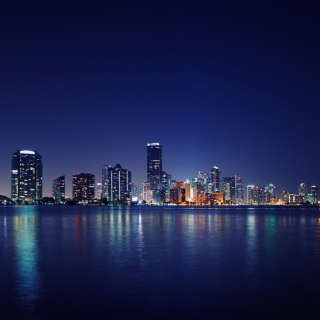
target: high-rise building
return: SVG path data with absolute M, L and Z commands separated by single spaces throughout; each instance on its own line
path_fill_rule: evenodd
M 31 201 L 43 198 L 42 197 L 42 159 L 41 155 L 36 152 L 38 151 L 22 150 L 18 150 L 12 155 L 11 168 L 11 196 L 12 200 L 24 200 Z
M 94 199 L 95 191 L 95 176 L 89 173 L 78 173 L 77 175 L 73 175 L 73 200 L 78 202 L 83 201 L 89 201 Z
M 301 183 L 299 187 L 299 195 L 303 197 L 308 195 L 307 190 L 307 185 L 305 183 Z
M 287 191 L 283 191 L 281 195 L 281 198 L 282 202 L 287 203 L 285 204 L 289 203 L 289 197 L 290 193 Z
M 245 204 L 244 203 L 243 192 L 243 188 L 242 179 L 240 175 L 235 175 L 235 203 L 239 205 Z
M 162 184 L 162 145 L 159 143 L 147 143 L 147 180 L 150 184 L 151 193 L 154 197 L 153 202 L 163 202 L 162 195 L 162 189 L 163 191 Z
M 230 194 L 232 202 L 235 203 L 235 176 L 231 176 L 233 177 L 223 177 L 223 180 L 229 183 L 230 185 Z
M 190 201 L 190 184 L 186 183 L 184 183 L 185 195 L 185 201 Z
M 251 205 L 253 204 L 252 195 L 252 190 L 254 187 L 254 185 L 247 185 L 247 205 Z
M 166 199 L 167 197 L 168 199 L 169 188 L 170 190 L 169 183 L 169 177 L 167 173 L 168 172 L 162 171 L 162 187 L 164 191 Z
M 96 195 L 98 199 L 102 199 L 102 183 L 97 183 L 96 186 Z
M 121 201 L 129 204 L 131 201 L 131 171 L 122 168 L 120 164 L 117 164 L 114 168 L 109 166 L 108 173 L 108 198 L 107 196 L 108 201 L 117 202 Z
M 221 192 L 221 172 L 219 168 L 215 166 L 214 166 L 211 171 L 211 178 L 212 188 L 212 192 Z
M 275 198 L 276 197 L 275 190 L 275 186 L 273 184 L 269 184 L 267 188 L 267 191 L 272 195 L 270 196 Z
M 150 188 L 150 183 L 146 182 L 142 184 L 142 197 L 143 201 L 147 202 L 145 203 L 150 203 L 152 202 Z
M 313 202 L 313 204 L 317 204 L 318 202 L 318 195 L 317 186 L 311 186 L 311 194 Z
M 104 165 L 102 169 L 102 191 L 101 198 L 103 199 L 108 197 L 108 171 L 111 166 L 109 165 Z
M 140 187 L 137 185 L 133 183 L 131 184 L 132 196 L 132 201 L 135 202 L 139 201 L 140 199 Z
M 64 202 L 65 200 L 65 177 L 64 175 L 52 181 L 52 196 L 56 202 Z
M 231 192 L 230 183 L 225 181 L 224 179 L 222 182 L 221 180 L 221 192 L 225 194 L 225 201 L 230 201 L 231 199 Z

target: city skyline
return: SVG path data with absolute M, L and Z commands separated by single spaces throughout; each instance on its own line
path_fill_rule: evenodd
M 318 166 L 320 155 L 317 145 L 320 97 L 318 92 L 319 56 L 318 39 L 319 21 L 316 8 L 312 3 L 255 3 L 193 1 L 184 3 L 162 1 L 157 3 L 129 2 L 96 2 L 89 5 L 83 3 L 18 3 L 6 2 L 1 4 L 0 17 L 3 47 L 0 58 L 2 122 L 1 135 L 4 139 L 0 160 L 0 194 L 10 196 L 10 158 L 15 149 L 38 150 L 43 158 L 43 196 L 51 196 L 51 181 L 62 175 L 66 175 L 66 195 L 72 197 L 71 176 L 79 172 L 91 172 L 100 181 L 102 165 L 119 163 L 132 172 L 132 181 L 139 185 L 146 181 L 145 143 L 158 140 L 163 146 L 163 168 L 175 180 L 182 181 L 196 176 L 198 171 L 209 172 L 214 165 L 220 168 L 222 176 L 241 175 L 243 185 L 266 186 L 272 182 L 279 190 L 287 190 L 296 193 L 298 184 L 320 185 L 320 172 Z
M 244 185 L 242 182 L 242 176 L 237 174 L 233 176 L 227 176 L 221 177 L 221 171 L 217 166 L 213 166 L 210 173 L 198 171 L 197 178 L 188 178 L 181 181 L 172 178 L 172 174 L 164 171 L 162 167 L 162 144 L 156 142 L 152 143 L 147 143 L 147 169 L 146 171 L 147 181 L 138 185 L 131 181 L 131 171 L 122 168 L 119 163 L 114 167 L 107 165 L 102 166 L 101 182 L 95 179 L 95 175 L 90 173 L 78 173 L 72 176 L 72 195 L 70 198 L 65 191 L 65 175 L 58 177 L 51 182 L 51 195 L 43 197 L 53 197 L 57 200 L 61 201 L 65 198 L 76 200 L 75 192 L 79 193 L 80 197 L 77 201 L 105 198 L 109 201 L 119 200 L 128 203 L 133 195 L 133 191 L 132 186 L 138 186 L 142 193 L 140 197 L 144 200 L 150 197 L 152 202 L 161 203 L 169 196 L 169 185 L 174 181 L 172 188 L 181 188 L 181 184 L 187 184 L 189 189 L 185 193 L 190 195 L 190 185 L 192 191 L 194 182 L 200 183 L 204 189 L 199 193 L 205 194 L 224 192 L 224 201 L 229 200 L 236 204 L 251 204 L 270 203 L 271 196 L 282 200 L 291 197 L 290 203 L 301 202 L 303 198 L 316 195 L 310 202 L 318 198 L 318 193 L 317 188 L 314 184 L 310 186 L 311 194 L 308 193 L 308 185 L 303 182 L 299 184 L 298 192 L 285 190 L 276 192 L 274 184 L 270 184 L 266 187 L 261 185 Z M 18 150 L 12 154 L 10 176 L 11 174 L 11 198 L 14 200 L 23 200 L 24 198 L 32 200 L 41 199 L 42 195 L 43 182 L 42 177 L 42 157 L 37 151 L 29 150 Z M 149 185 L 150 193 L 148 196 L 144 195 L 145 189 L 145 185 Z M 100 196 L 94 197 L 99 184 Z M 79 187 L 75 186 L 75 179 L 79 178 Z M 253 197 L 250 190 L 255 190 Z M 17 190 L 22 190 L 18 196 Z M 86 181 L 88 177 L 93 180 Z M 157 193 L 156 190 L 164 190 Z M 201 186 L 197 185 L 195 190 Z M 167 180 L 170 175 L 170 182 Z M 90 196 L 86 197 L 89 191 Z M 196 197 L 195 193 L 191 198 Z M 186 202 L 189 198 L 185 197 Z M 32 182 L 26 183 L 27 180 Z

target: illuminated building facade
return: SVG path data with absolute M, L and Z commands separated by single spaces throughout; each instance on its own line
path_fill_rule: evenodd
M 244 204 L 243 192 L 243 188 L 242 179 L 240 175 L 235 175 L 235 204 L 241 205 Z
M 317 204 L 318 202 L 318 191 L 316 186 L 311 186 L 311 190 L 312 202 L 313 204 Z
M 78 202 L 83 201 L 89 201 L 94 199 L 95 193 L 95 176 L 89 173 L 79 173 L 81 174 L 73 175 L 73 200 Z
M 254 185 L 247 185 L 247 205 L 252 205 L 253 203 L 252 194 L 252 190 L 254 187 Z
M 221 192 L 221 172 L 219 168 L 215 166 L 214 166 L 211 171 L 211 178 L 212 188 L 212 192 Z
M 275 190 L 275 186 L 273 184 L 269 184 L 267 188 L 267 191 L 272 195 L 270 196 L 275 198 L 276 197 Z
M 169 175 L 166 173 L 168 172 L 162 171 L 162 187 L 164 191 L 165 197 L 168 198 L 168 193 L 170 188 Z
M 169 201 L 173 203 L 178 203 L 185 202 L 185 189 L 183 188 L 178 187 L 174 187 L 170 189 L 169 190 Z
M 99 199 L 101 199 L 102 195 L 102 183 L 97 183 L 96 186 L 96 197 Z
M 163 196 L 161 191 L 163 190 L 162 185 L 162 145 L 159 143 L 148 143 L 147 146 L 147 182 L 150 183 L 151 194 L 153 195 L 153 202 L 163 202 Z
M 131 171 L 122 168 L 120 164 L 118 164 L 114 167 L 108 167 L 108 184 L 107 188 L 108 194 L 107 200 L 113 202 L 124 202 L 128 204 L 131 202 L 131 196 L 132 198 L 131 189 Z
M 286 204 L 289 203 L 289 197 L 290 193 L 287 191 L 283 191 L 281 195 L 281 198 L 282 202 Z
M 301 183 L 299 186 L 299 194 L 301 197 L 303 203 L 309 202 L 309 198 L 307 190 L 307 185 L 305 183 Z
M 11 200 L 20 200 L 33 201 L 42 198 L 42 159 L 41 155 L 36 152 L 38 151 L 22 150 L 18 150 L 12 155 L 11 168 Z
M 222 191 L 225 195 L 225 199 L 226 201 L 230 201 L 231 199 L 231 192 L 230 183 L 225 181 L 224 179 L 222 182 L 221 180 L 221 193 Z M 211 193 L 210 191 L 209 193 Z
M 101 198 L 104 199 L 108 197 L 108 171 L 111 166 L 109 165 L 104 165 L 102 168 L 102 191 Z
M 52 181 L 52 196 L 56 202 L 64 202 L 65 200 L 65 176 L 60 176 L 60 177 Z
M 223 177 L 223 181 L 225 181 L 229 183 L 230 185 L 230 194 L 231 200 L 234 204 L 235 202 L 235 176 L 231 176 L 233 177 Z
M 152 201 L 151 194 L 150 183 L 146 182 L 142 184 L 142 200 L 146 202 L 147 203 L 151 203 Z

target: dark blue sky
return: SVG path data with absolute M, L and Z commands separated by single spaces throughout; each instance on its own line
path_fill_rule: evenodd
M 277 196 L 285 189 L 296 193 L 300 182 L 320 185 L 319 118 L 320 114 L 319 9 L 316 2 L 300 1 L 251 2 L 229 1 L 70 1 L 36 1 L 24 2 L 2 1 L 0 7 L 1 46 L 0 55 L 0 80 L 1 130 L 2 144 L 0 162 L 0 194 L 10 195 L 10 162 L 12 153 L 17 149 L 35 149 L 43 156 L 44 174 L 44 195 L 51 195 L 51 181 L 61 175 L 66 174 L 67 195 L 71 196 L 71 175 L 80 172 L 95 173 L 97 182 L 101 182 L 101 165 L 118 163 L 132 171 L 133 180 L 139 184 L 146 180 L 146 142 L 160 142 L 163 146 L 163 168 L 177 180 L 195 177 L 199 170 L 209 172 L 214 164 L 221 169 L 223 176 L 241 174 L 244 183 L 265 186 L 270 183 L 276 184 Z

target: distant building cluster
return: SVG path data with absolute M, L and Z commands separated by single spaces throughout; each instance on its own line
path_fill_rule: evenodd
M 11 164 L 11 200 L 3 196 L 3 198 L 18 203 L 41 203 L 47 201 L 55 203 L 90 204 L 107 204 L 128 205 L 133 203 L 151 205 L 195 205 L 202 206 L 225 205 L 248 205 L 252 206 L 263 205 L 299 205 L 303 204 L 314 205 L 318 204 L 318 191 L 316 186 L 311 186 L 311 193 L 308 192 L 306 183 L 300 183 L 298 195 L 287 191 L 282 192 L 281 197 L 277 198 L 274 185 L 270 184 L 266 187 L 248 185 L 246 191 L 246 203 L 244 197 L 244 187 L 240 175 L 222 177 L 221 170 L 214 165 L 209 173 L 199 171 L 197 177 L 179 181 L 173 180 L 171 174 L 163 170 L 162 161 L 162 145 L 158 143 L 147 143 L 147 178 L 141 187 L 132 183 L 131 172 L 117 163 L 114 167 L 105 164 L 102 168 L 102 181 L 95 183 L 95 176 L 90 173 L 79 173 L 72 176 L 72 198 L 67 200 L 65 190 L 65 174 L 52 181 L 52 197 L 42 198 L 42 157 L 37 151 L 19 150 L 13 153 Z

